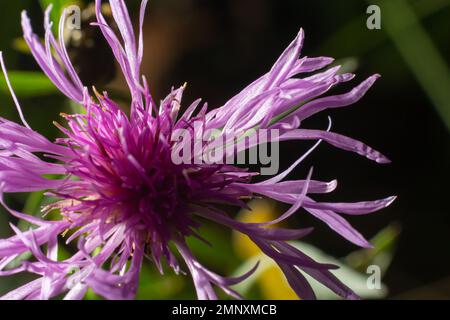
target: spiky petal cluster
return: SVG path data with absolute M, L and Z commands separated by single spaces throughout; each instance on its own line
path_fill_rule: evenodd
M 53 37 L 48 9 L 45 16 L 45 45 L 33 32 L 26 12 L 22 17 L 24 36 L 38 64 L 64 95 L 84 107 L 84 114 L 63 115 L 67 124 L 58 126 L 65 136 L 52 143 L 27 125 L 12 89 L 11 93 L 16 103 L 24 126 L 0 118 L 0 185 L 2 193 L 47 191 L 47 195 L 57 199 L 43 211 L 59 213 L 59 219 L 48 220 L 20 213 L 8 207 L 1 196 L 1 204 L 14 216 L 36 226 L 26 232 L 10 225 L 17 235 L 0 241 L 0 276 L 26 272 L 38 275 L 35 280 L 4 295 L 2 299 L 47 299 L 64 294 L 64 299 L 81 299 L 89 288 L 107 299 L 132 299 L 136 293 L 141 265 L 145 256 L 152 259 L 159 268 L 163 259 L 178 273 L 181 268 L 172 249 L 177 251 L 191 273 L 199 299 L 215 299 L 215 285 L 234 297 L 240 296 L 229 287 L 247 278 L 255 269 L 238 278 L 226 278 L 213 273 L 195 259 L 184 240 L 191 235 L 201 238 L 197 232 L 203 218 L 246 234 L 270 257 L 280 266 L 293 289 L 304 299 L 314 298 L 314 293 L 302 273 L 307 273 L 344 298 L 357 297 L 330 272 L 335 266 L 316 262 L 286 242 L 307 235 L 312 229 L 266 228 L 288 218 L 301 208 L 328 224 L 330 228 L 358 246 L 367 247 L 371 245 L 340 214 L 356 215 L 370 213 L 387 206 L 394 198 L 370 202 L 348 203 L 328 203 L 313 201 L 312 194 L 332 192 L 337 183 L 311 180 L 311 174 L 304 180 L 283 180 L 305 158 L 320 141 L 325 141 L 339 148 L 355 152 L 380 163 L 389 162 L 383 155 L 359 142 L 332 132 L 299 128 L 302 120 L 328 108 L 344 107 L 358 101 L 377 79 L 377 75 L 370 77 L 348 93 L 332 96 L 325 96 L 330 89 L 353 78 L 353 74 L 338 74 L 338 66 L 303 78 L 294 78 L 297 74 L 318 71 L 333 62 L 331 58 L 299 58 L 304 36 L 301 31 L 268 73 L 251 84 L 221 107 L 208 112 L 206 105 L 195 113 L 200 101 L 196 101 L 180 116 L 179 112 L 184 87 L 172 91 L 157 107 L 152 98 L 145 78 L 140 76 L 140 66 L 143 56 L 142 27 L 146 1 L 142 1 L 139 23 L 140 34 L 136 40 L 124 1 L 110 0 L 111 10 L 120 34 L 115 34 L 101 14 L 101 0 L 96 0 L 97 26 L 102 32 L 124 74 L 132 99 L 129 116 L 105 93 L 92 96 L 80 80 L 71 63 L 63 42 L 64 16 L 59 27 L 59 40 Z M 173 164 L 170 153 L 179 146 L 171 138 L 173 131 L 180 128 L 191 130 L 194 122 L 200 122 L 205 129 L 220 129 L 223 134 L 232 131 L 243 132 L 252 128 L 276 128 L 280 130 L 279 140 L 318 140 L 313 148 L 282 173 L 263 182 L 251 183 L 253 173 L 231 165 L 217 164 Z M 265 196 L 291 205 L 290 209 L 274 221 L 257 224 L 237 222 L 221 209 L 224 205 L 242 208 L 246 206 L 244 200 L 254 196 Z M 63 238 L 67 244 L 77 240 L 78 251 L 65 260 L 58 259 L 58 244 Z M 35 259 L 23 262 L 17 267 L 11 267 L 11 262 L 30 250 Z M 278 122 L 272 120 L 281 114 Z M 60 177 L 50 180 L 49 175 Z

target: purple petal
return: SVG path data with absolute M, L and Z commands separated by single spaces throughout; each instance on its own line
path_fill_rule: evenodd
M 394 196 L 383 199 L 372 201 L 366 201 L 351 203 L 336 203 L 316 202 L 309 199 L 305 199 L 305 206 L 316 209 L 326 210 L 330 210 L 341 213 L 352 215 L 362 215 L 371 213 L 380 210 L 389 206 L 398 197 Z
M 348 240 L 353 243 L 361 247 L 368 248 L 372 248 L 372 245 L 357 231 L 343 218 L 334 212 L 329 210 L 321 210 L 303 207 L 314 216 L 326 223 L 329 227 Z
M 336 133 L 318 130 L 300 129 L 288 131 L 280 135 L 280 141 L 293 140 L 323 140 L 334 146 L 338 148 L 356 153 L 369 159 L 382 164 L 390 163 L 391 161 L 379 152 L 361 142 L 345 136 Z

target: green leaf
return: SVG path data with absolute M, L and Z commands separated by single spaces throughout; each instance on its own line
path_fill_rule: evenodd
M 355 251 L 348 255 L 345 259 L 346 263 L 353 268 L 361 272 L 365 271 L 369 265 L 375 264 L 379 266 L 383 273 L 388 269 L 394 255 L 397 241 L 401 231 L 401 226 L 397 223 L 392 223 L 376 234 L 370 241 L 373 246 L 371 249 L 363 249 Z
M 40 207 L 43 201 L 44 197 L 44 193 L 43 191 L 40 191 L 36 192 L 30 193 L 25 203 L 23 210 L 24 213 L 31 214 L 38 214 L 40 211 Z
M 29 194 L 25 203 L 24 207 L 22 211 L 27 214 L 36 216 L 40 213 L 40 209 L 42 202 L 44 198 L 44 193 L 43 191 L 39 191 L 37 192 L 33 192 Z M 25 231 L 31 227 L 30 223 L 24 220 L 20 220 L 18 223 L 18 227 L 23 231 Z
M 49 5 L 53 6 L 50 17 L 53 22 L 53 31 L 57 30 L 57 27 L 59 23 L 60 18 L 64 9 L 65 8 L 71 5 L 75 4 L 79 4 L 79 1 L 73 0 L 40 0 L 41 8 L 45 11 Z
M 17 51 L 24 54 L 30 55 L 31 53 L 31 51 L 23 37 L 17 37 L 19 38 L 15 38 L 12 43 L 12 47 Z
M 170 299 L 179 298 L 189 283 L 187 278 L 169 272 L 162 276 L 154 267 L 147 264 L 143 264 L 140 275 L 138 291 L 136 298 L 138 300 L 161 299 Z
M 427 31 L 421 24 L 419 16 L 406 0 L 385 1 L 376 0 L 371 2 L 379 5 L 383 13 L 383 28 L 392 40 L 397 49 L 436 109 L 449 130 L 450 130 L 450 69 L 442 55 L 432 40 Z
M 40 72 L 20 71 L 9 71 L 8 74 L 10 80 L 13 88 L 16 94 L 21 97 L 32 97 L 49 95 L 59 91 L 57 89 L 54 85 L 47 77 L 46 75 Z M 4 75 L 0 75 L 0 91 L 9 95 L 9 91 L 6 83 Z
M 388 42 L 388 35 L 383 32 L 378 32 L 370 31 L 366 28 L 362 26 L 367 18 L 366 12 L 350 20 L 335 32 L 314 52 L 319 55 L 329 52 L 333 52 L 337 56 L 349 54 L 348 40 L 349 42 L 349 35 L 351 36 L 351 40 L 354 45 L 351 46 L 351 53 L 356 56 L 361 56 Z M 437 12 L 446 8 L 450 3 L 448 0 L 424 0 L 411 2 L 414 11 L 421 20 L 428 18 Z M 384 22 L 383 13 L 384 11 L 382 7 L 382 25 Z M 368 1 L 371 4 L 375 4 L 370 1 Z M 370 32 L 370 36 L 368 36 L 368 32 Z

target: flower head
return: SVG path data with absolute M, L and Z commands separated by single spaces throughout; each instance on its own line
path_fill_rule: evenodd
M 257 266 L 241 277 L 227 278 L 214 273 L 198 262 L 184 240 L 192 236 L 202 239 L 199 229 L 205 219 L 244 233 L 267 255 L 276 261 L 294 290 L 303 299 L 314 299 L 314 294 L 303 273 L 308 274 L 345 298 L 357 298 L 355 294 L 335 277 L 330 270 L 336 266 L 316 262 L 287 242 L 307 235 L 312 229 L 266 228 L 290 217 L 302 208 L 325 223 L 346 239 L 361 247 L 371 246 L 340 214 L 357 215 L 374 212 L 391 204 L 393 197 L 375 201 L 352 203 L 328 203 L 313 201 L 312 194 L 332 192 L 337 183 L 312 180 L 312 169 L 305 180 L 284 180 L 322 140 L 341 149 L 355 152 L 379 163 L 390 162 L 383 155 L 360 142 L 326 130 L 312 130 L 299 127 L 303 120 L 323 110 L 347 106 L 359 100 L 379 76 L 371 76 L 349 92 L 339 95 L 325 95 L 330 89 L 353 78 L 353 74 L 339 74 L 337 66 L 303 78 L 295 76 L 320 70 L 332 62 L 332 58 L 299 58 L 304 36 L 302 30 L 276 62 L 270 71 L 244 89 L 221 107 L 208 111 L 206 103 L 197 111 L 201 100 L 195 101 L 181 114 L 182 97 L 185 86 L 175 89 L 158 105 L 153 101 L 146 78 L 141 76 L 140 67 L 143 56 L 142 24 L 147 1 L 142 1 L 137 40 L 124 0 L 110 0 L 111 12 L 119 31 L 115 33 L 101 13 L 101 0 L 96 0 L 97 27 L 101 30 L 123 72 L 131 96 L 130 113 L 124 112 L 106 92 L 100 93 L 83 85 L 71 63 L 63 39 L 65 16 L 61 19 L 58 39 L 51 33 L 50 7 L 45 14 L 45 44 L 34 34 L 26 13 L 21 14 L 24 36 L 38 64 L 64 95 L 85 109 L 81 114 L 62 114 L 64 124 L 55 123 L 64 136 L 52 142 L 30 128 L 11 89 L 24 126 L 0 118 L 0 202 L 11 214 L 36 226 L 27 232 L 10 225 L 17 235 L 0 241 L 0 275 L 4 276 L 24 272 L 36 273 L 37 279 L 4 295 L 4 299 L 47 299 L 64 294 L 66 299 L 81 299 L 89 288 L 101 296 L 111 299 L 132 299 L 136 293 L 140 270 L 144 258 L 151 259 L 162 272 L 163 259 L 178 273 L 186 266 L 191 273 L 199 299 L 216 299 L 215 285 L 236 298 L 240 296 L 229 287 L 249 277 Z M 279 135 L 270 137 L 272 142 L 291 140 L 315 140 L 316 144 L 285 171 L 267 180 L 254 183 L 255 172 L 227 163 L 173 162 L 173 154 L 184 147 L 185 141 L 173 139 L 174 132 L 180 129 L 193 134 L 198 123 L 203 130 L 216 129 L 224 136 L 230 132 L 245 133 L 252 129 L 276 129 Z M 274 222 L 248 223 L 236 221 L 225 212 L 224 207 L 245 208 L 247 198 L 265 196 L 292 206 Z M 43 214 L 53 211 L 58 212 L 58 219 L 48 220 L 11 210 L 3 200 L 2 193 L 42 191 L 56 200 L 43 209 Z M 77 240 L 78 251 L 66 259 L 58 260 L 58 241 L 63 238 L 67 244 Z M 26 251 L 31 251 L 35 260 L 22 262 L 19 267 L 10 267 L 10 263 Z M 249 144 L 231 140 L 233 148 L 241 152 L 249 148 Z M 0 55 L 1 64 L 7 80 L 6 68 Z M 194 159 L 198 154 L 194 152 L 189 158 Z M 179 263 L 178 254 L 185 263 Z M 59 176 L 50 180 L 48 175 Z

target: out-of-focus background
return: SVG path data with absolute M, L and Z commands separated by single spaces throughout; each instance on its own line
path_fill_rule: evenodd
M 351 107 L 322 113 L 304 124 L 309 127 L 326 127 L 328 114 L 333 118 L 334 131 L 360 139 L 386 154 L 394 162 L 390 165 L 378 165 L 358 156 L 322 144 L 293 175 L 304 178 L 310 166 L 315 165 L 315 179 L 339 180 L 338 190 L 325 198 L 329 201 L 351 201 L 370 200 L 397 194 L 399 198 L 391 207 L 369 216 L 350 218 L 351 223 L 375 243 L 375 249 L 361 251 L 338 236 L 321 223 L 300 212 L 291 223 L 301 226 L 315 226 L 315 232 L 298 245 L 321 261 L 338 263 L 342 266 L 339 276 L 365 298 L 417 299 L 450 298 L 450 212 L 448 203 L 450 171 L 450 0 L 373 0 L 319 1 L 287 0 L 282 1 L 254 0 L 203 1 L 199 0 L 150 0 L 144 28 L 145 52 L 143 71 L 148 77 L 154 97 L 159 101 L 173 87 L 188 82 L 184 105 L 199 97 L 205 99 L 212 108 L 220 106 L 246 85 L 268 70 L 302 26 L 307 36 L 302 54 L 310 56 L 333 56 L 345 69 L 358 74 L 352 85 L 374 73 L 380 73 L 382 78 L 363 100 Z M 43 8 L 53 2 L 55 19 L 63 6 L 76 2 L 83 10 L 82 35 L 67 38 L 70 52 L 85 84 L 108 90 L 119 99 L 127 100 L 123 83 L 108 49 L 94 27 L 89 27 L 87 21 L 92 18 L 89 1 L 41 0 L 0 1 L 0 45 L 10 72 L 10 76 L 29 123 L 33 128 L 51 138 L 58 134 L 51 121 L 59 119 L 59 113 L 73 108 L 43 76 L 21 40 L 20 12 L 26 8 L 36 29 L 42 32 Z M 237 289 L 250 298 L 290 299 L 295 297 L 278 270 L 270 261 L 264 259 L 248 239 L 212 226 L 203 227 L 202 232 L 213 244 L 213 249 L 193 240 L 191 244 L 202 263 L 225 275 L 237 273 L 255 260 L 262 259 L 261 272 Z M 194 298 L 195 294 L 189 278 L 175 275 L 169 270 L 163 278 L 150 263 L 144 266 L 138 299 Z M 256 221 L 264 220 L 280 213 L 285 207 L 276 203 L 260 201 L 252 203 L 253 211 L 237 213 L 241 219 Z M 42 204 L 42 194 L 13 194 L 6 199 L 13 208 L 35 215 Z M 3 81 L 0 77 L 0 116 L 16 121 L 18 116 Z M 288 143 L 281 147 L 281 164 L 284 169 L 307 148 L 308 144 Z M 366 27 L 367 7 L 372 4 L 381 7 L 381 30 L 370 30 Z M 367 288 L 367 268 L 371 265 L 380 265 L 383 285 L 380 290 Z M 29 276 L 0 278 L 0 294 L 24 282 Z M 7 222 L 14 221 L 1 209 L 0 214 L 0 237 L 12 234 Z M 316 286 L 320 298 L 334 298 L 325 288 Z M 139 1 L 128 2 L 135 18 Z M 88 298 L 99 298 L 90 292 Z

